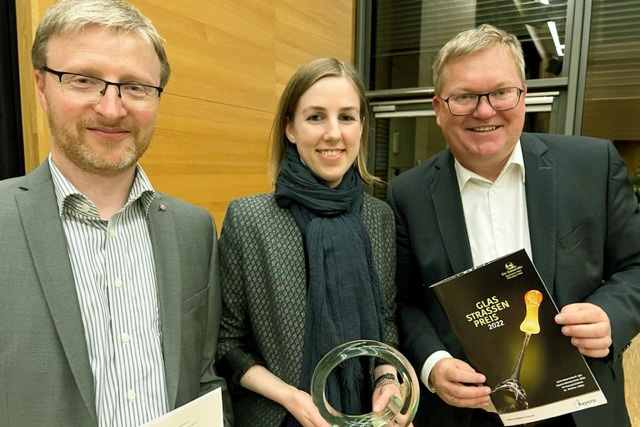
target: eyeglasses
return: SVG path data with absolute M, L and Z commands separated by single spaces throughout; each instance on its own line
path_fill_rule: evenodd
M 95 104 L 99 102 L 106 92 L 109 85 L 115 86 L 119 96 L 125 106 L 135 109 L 144 110 L 152 109 L 157 105 L 157 101 L 164 88 L 144 84 L 128 82 L 117 83 L 91 76 L 82 74 L 53 70 L 45 65 L 41 70 L 57 76 L 61 85 L 63 92 L 67 98 L 76 102 Z
M 491 107 L 497 111 L 502 111 L 514 108 L 518 105 L 523 89 L 516 87 L 509 87 L 505 88 L 500 88 L 490 92 L 474 94 L 468 93 L 450 96 L 444 100 L 448 107 L 450 112 L 454 115 L 462 116 L 472 114 L 477 108 L 482 97 L 486 97 Z

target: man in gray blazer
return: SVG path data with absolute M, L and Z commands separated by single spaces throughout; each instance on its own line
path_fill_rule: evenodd
M 624 400 L 622 354 L 640 329 L 640 213 L 623 162 L 610 142 L 593 138 L 522 133 L 525 111 L 524 59 L 517 37 L 487 25 L 454 36 L 441 50 L 434 63 L 435 115 L 449 148 L 391 182 L 387 198 L 395 212 L 397 236 L 397 282 L 401 346 L 418 371 L 425 386 L 415 426 L 461 427 L 503 425 L 496 416 L 483 410 L 489 403 L 490 388 L 483 384 L 486 378 L 467 363 L 461 346 L 429 285 L 459 272 L 522 248 L 528 252 L 560 310 L 556 322 L 584 356 L 607 398 L 608 404 L 534 424 L 548 426 L 629 426 Z M 543 355 L 548 363 L 553 363 L 553 355 Z
M 48 9 L 38 27 L 32 51 L 39 102 L 47 114 L 51 133 L 51 153 L 47 160 L 29 175 L 0 182 L 0 426 L 133 426 L 143 424 L 216 388 L 223 387 L 227 426 L 232 423 L 224 380 L 215 373 L 214 362 L 221 308 L 215 227 L 208 212 L 154 191 L 137 161 L 147 148 L 153 133 L 160 95 L 170 75 L 162 40 L 149 20 L 131 5 L 115 0 L 62 0 Z

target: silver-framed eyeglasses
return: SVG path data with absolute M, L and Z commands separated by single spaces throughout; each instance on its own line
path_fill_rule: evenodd
M 493 109 L 497 111 L 502 111 L 514 108 L 519 104 L 520 99 L 523 89 L 516 87 L 497 88 L 491 92 L 481 93 L 466 93 L 448 96 L 444 101 L 447 105 L 449 110 L 453 115 L 462 116 L 472 114 L 477 108 L 482 97 L 486 97 L 488 102 Z
M 96 77 L 88 75 L 63 71 L 54 70 L 44 65 L 42 70 L 58 77 L 60 83 L 64 94 L 68 98 L 76 102 L 97 104 L 101 100 L 110 85 L 115 86 L 119 97 L 125 106 L 135 109 L 145 110 L 154 108 L 164 88 L 133 82 L 112 82 Z

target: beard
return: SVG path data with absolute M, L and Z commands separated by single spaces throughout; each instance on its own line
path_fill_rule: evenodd
M 70 162 L 83 171 L 102 176 L 112 176 L 129 169 L 135 164 L 148 148 L 154 131 L 155 125 L 143 131 L 126 119 L 111 122 L 103 120 L 79 120 L 75 126 L 75 133 L 61 124 L 50 107 L 47 113 L 53 143 Z M 100 149 L 96 149 L 87 139 L 87 129 L 91 127 L 115 127 L 128 130 L 134 142 L 128 144 L 122 154 L 116 154 L 115 150 L 119 149 L 123 141 L 113 142 L 101 142 Z

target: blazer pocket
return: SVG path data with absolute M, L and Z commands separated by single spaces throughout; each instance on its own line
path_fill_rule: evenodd
M 201 290 L 183 300 L 183 312 L 188 313 L 202 305 L 207 303 L 208 299 L 209 283 L 207 286 Z
M 560 246 L 566 250 L 570 250 L 596 232 L 601 229 L 602 225 L 599 220 L 600 215 L 599 213 L 595 216 L 577 226 L 575 229 L 561 237 L 560 236 L 559 242 Z

